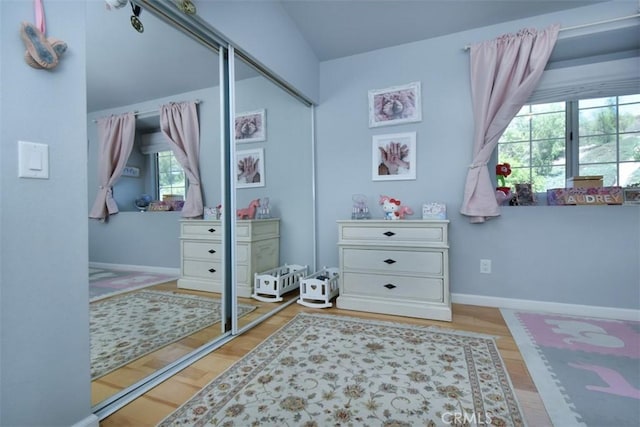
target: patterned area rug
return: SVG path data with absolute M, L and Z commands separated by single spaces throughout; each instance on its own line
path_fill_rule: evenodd
M 162 422 L 160 426 L 207 426 L 211 425 L 238 426 L 264 425 L 281 426 L 442 426 L 465 420 L 473 425 L 523 426 L 523 417 L 507 374 L 493 338 L 482 335 L 380 321 L 370 321 L 349 317 L 302 313 L 233 365 Z
M 159 284 L 177 279 L 177 276 L 157 273 L 118 270 L 95 268 L 89 268 L 89 292 L 90 302 L 92 302 L 119 294 Z
M 218 299 L 168 292 L 143 290 L 118 296 L 90 304 L 91 368 L 92 379 L 96 379 L 149 353 L 220 321 L 221 317 L 221 305 Z M 238 312 L 241 317 L 253 310 L 255 306 L 238 304 Z
M 637 426 L 640 419 L 640 322 L 611 320 L 508 310 L 502 309 L 502 314 L 520 350 L 552 421 L 555 426 L 576 426 L 611 427 Z

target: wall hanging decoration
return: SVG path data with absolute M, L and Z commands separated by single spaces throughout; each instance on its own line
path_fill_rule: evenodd
M 392 87 L 384 89 L 370 90 L 368 94 L 369 96 L 369 127 L 373 127 L 386 126 L 414 122 L 418 122 L 422 120 L 421 102 L 421 86 L 420 82 L 413 82 L 405 85 Z
M 260 148 L 257 149 L 237 151 L 236 156 L 236 187 L 240 188 L 261 187 L 265 186 L 264 161 L 264 150 Z
M 416 179 L 416 133 L 413 132 L 395 134 L 377 135 L 373 135 L 372 152 L 372 180 L 377 181 L 402 180 L 412 180 Z
M 21 22 L 20 35 L 26 47 L 24 55 L 25 62 L 34 69 L 52 69 L 57 66 L 61 57 L 66 51 L 68 47 L 66 43 L 61 40 L 54 38 L 46 38 L 46 22 L 42 0 L 34 0 L 35 25 L 27 22 Z
M 242 113 L 237 114 L 235 118 L 235 141 L 241 143 L 258 142 L 266 140 L 266 110 L 260 110 Z

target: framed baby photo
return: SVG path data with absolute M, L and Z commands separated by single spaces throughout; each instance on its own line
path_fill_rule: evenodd
M 237 114 L 235 118 L 235 141 L 238 143 L 261 142 L 266 140 L 266 110 L 259 110 L 242 113 Z
M 236 151 L 236 163 L 235 168 L 236 184 L 236 188 L 265 187 L 264 149 L 260 148 L 258 149 Z
M 374 127 L 394 125 L 413 122 L 418 122 L 422 120 L 421 101 L 421 86 L 420 82 L 413 82 L 405 85 L 373 90 L 369 90 L 369 127 Z
M 416 132 L 379 135 L 374 135 L 372 142 L 372 180 L 377 181 L 408 180 L 416 180 Z

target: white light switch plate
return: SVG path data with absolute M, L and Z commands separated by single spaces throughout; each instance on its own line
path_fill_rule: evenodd
M 36 143 L 24 141 L 18 141 L 19 172 L 17 176 L 24 178 L 49 179 L 49 148 L 47 144 Z

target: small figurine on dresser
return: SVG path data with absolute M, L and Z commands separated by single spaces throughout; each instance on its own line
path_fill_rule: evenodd
M 237 209 L 237 219 L 255 219 L 256 211 L 260 205 L 260 199 L 254 199 L 249 204 L 247 208 Z
M 404 219 L 405 215 L 411 215 L 414 213 L 410 207 L 402 205 L 400 200 L 399 200 L 382 195 L 379 202 L 383 209 L 384 213 L 384 220 L 397 220 Z

